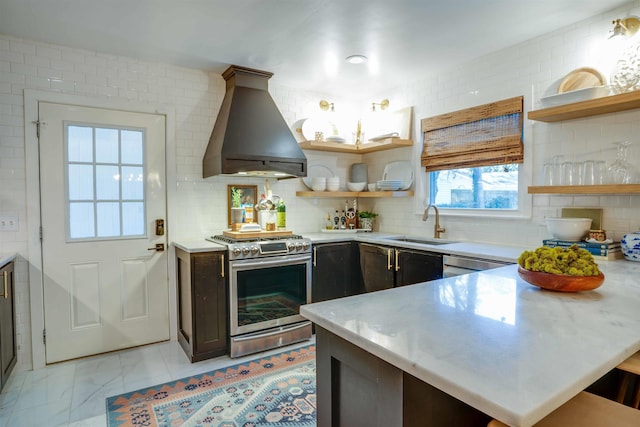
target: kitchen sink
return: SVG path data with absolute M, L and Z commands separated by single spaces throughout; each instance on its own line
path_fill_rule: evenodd
M 408 237 L 384 237 L 383 240 L 390 240 L 404 242 L 423 244 L 434 245 L 440 245 L 444 244 L 455 243 L 454 241 L 442 239 L 430 238 Z

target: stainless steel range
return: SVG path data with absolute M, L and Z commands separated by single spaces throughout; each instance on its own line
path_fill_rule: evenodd
M 224 236 L 213 236 L 207 240 L 227 245 L 229 265 L 230 356 L 235 357 L 266 350 L 309 339 L 312 335 L 311 323 L 299 314 L 300 305 L 309 303 L 311 299 L 311 241 L 298 235 L 285 235 L 287 236 L 255 239 L 237 239 Z

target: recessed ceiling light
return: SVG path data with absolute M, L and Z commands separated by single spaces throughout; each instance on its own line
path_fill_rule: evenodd
M 367 62 L 367 57 L 363 55 L 351 55 L 346 58 L 346 61 L 351 64 L 361 64 Z

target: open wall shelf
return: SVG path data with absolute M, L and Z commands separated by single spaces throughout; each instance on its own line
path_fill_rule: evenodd
M 528 194 L 574 194 L 578 195 L 583 194 L 600 194 L 604 195 L 609 194 L 640 194 L 640 184 L 614 184 L 610 185 L 592 185 L 570 186 L 532 186 L 528 187 Z
M 527 117 L 531 120 L 546 122 L 553 122 L 593 116 L 603 114 L 623 111 L 640 108 L 640 91 L 633 91 L 589 100 L 536 110 L 529 111 Z

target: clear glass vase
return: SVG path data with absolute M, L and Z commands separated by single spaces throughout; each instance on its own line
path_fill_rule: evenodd
M 617 146 L 617 153 L 616 160 L 608 167 L 607 171 L 609 179 L 609 183 L 614 184 L 629 184 L 637 182 L 637 172 L 632 164 L 627 161 L 627 151 L 630 141 L 620 141 L 615 143 Z

